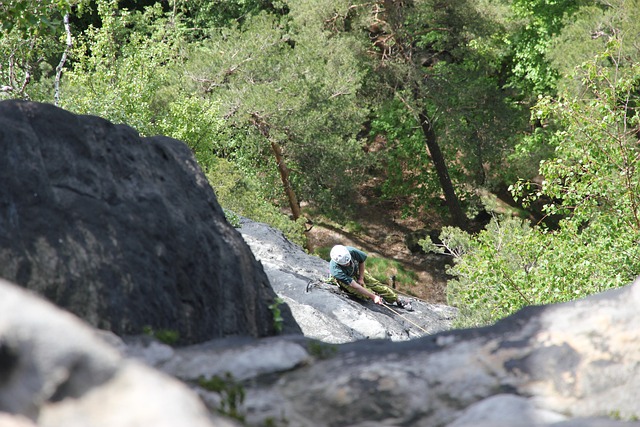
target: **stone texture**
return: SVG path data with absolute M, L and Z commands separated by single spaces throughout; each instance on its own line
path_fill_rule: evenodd
M 131 359 L 124 359 L 114 347 L 108 345 L 89 327 L 74 316 L 5 281 L 0 279 L 0 425 L 7 427 L 37 426 L 42 427 L 85 427 L 89 425 L 97 427 L 171 427 L 179 425 L 188 425 L 193 427 L 234 426 L 234 422 L 215 416 L 211 416 L 197 395 L 180 382 Z
M 328 276 L 329 264 L 321 258 L 307 254 L 301 247 L 288 241 L 281 232 L 265 225 L 242 218 L 240 232 L 257 259 L 261 262 L 274 290 L 289 306 L 296 322 L 306 337 L 334 344 L 346 343 L 362 339 L 388 339 L 394 341 L 402 341 L 416 338 L 449 329 L 457 311 L 449 306 L 428 303 L 412 298 L 413 311 L 404 310 L 394 306 L 380 306 L 373 303 L 352 298 L 335 286 L 319 282 Z
M 505 426 L 608 427 L 639 426 L 640 404 L 636 397 L 640 395 L 640 336 L 638 306 L 640 299 L 640 283 L 565 304 L 527 308 L 492 326 L 480 329 L 445 331 L 417 339 L 394 342 L 388 340 L 361 340 L 340 344 L 334 344 L 290 336 L 240 342 L 227 341 L 180 349 L 154 366 L 188 382 L 202 374 L 219 376 L 228 371 L 245 387 L 246 399 L 240 408 L 250 426 L 259 426 L 278 418 L 283 425 L 318 427 L 349 426 L 500 427 Z M 220 402 L 210 397 L 205 401 Z
M 121 334 L 138 334 L 146 327 L 179 332 L 182 343 L 194 343 L 231 335 L 267 336 L 275 333 L 272 313 L 268 307 L 274 301 L 275 295 L 263 270 L 237 231 L 228 224 L 212 190 L 185 143 L 164 137 L 141 138 L 131 127 L 113 124 L 98 117 L 75 115 L 50 105 L 18 101 L 0 101 L 0 270 L 0 276 L 42 295 L 97 327 Z M 283 316 L 290 320 L 288 307 L 282 306 Z
M 520 426 L 548 425 L 563 419 L 588 418 L 593 425 L 600 425 L 599 418 L 614 417 L 629 420 L 639 419 L 640 407 L 637 398 L 640 394 L 640 336 L 638 306 L 640 302 L 640 283 L 570 303 L 525 309 L 491 327 L 474 330 L 454 330 L 402 343 L 358 342 L 344 345 L 336 357 L 319 362 L 308 368 L 291 373 L 276 386 L 289 404 L 293 419 L 305 418 L 309 426 L 357 425 L 368 420 L 384 425 L 440 426 L 468 423 L 469 414 L 480 419 L 480 408 L 495 405 L 496 396 L 500 396 L 501 415 L 507 419 L 521 413 Z M 506 399 L 506 394 L 523 399 Z M 608 420 L 606 425 L 615 425 L 616 420 Z

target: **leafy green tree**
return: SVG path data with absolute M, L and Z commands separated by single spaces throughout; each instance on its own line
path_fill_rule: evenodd
M 541 99 L 534 113 L 544 125 L 539 131 L 555 150 L 555 156 L 541 163 L 540 172 L 544 179 L 540 185 L 521 182 L 514 186 L 515 194 L 530 200 L 545 196 L 551 201 L 545 207 L 546 213 L 563 215 L 558 229 L 551 231 L 538 226 L 532 227 L 517 220 L 496 221 L 474 239 L 454 230 L 446 230 L 441 237 L 447 247 L 453 247 L 457 261 L 451 272 L 458 278 L 449 284 L 448 295 L 450 302 L 463 308 L 463 324 L 476 325 L 494 321 L 525 305 L 565 301 L 629 283 L 636 277 L 640 268 L 640 207 L 637 194 L 640 189 L 640 152 L 637 147 L 640 136 L 640 62 L 629 62 L 621 40 L 612 38 L 603 52 L 577 70 L 585 90 L 576 95 Z
M 445 227 L 440 236 L 443 246 L 434 248 L 428 241 L 421 241 L 424 248 L 447 253 L 454 257 L 455 265 L 448 272 L 456 277 L 449 281 L 447 287 L 447 300 L 449 304 L 459 308 L 457 326 L 465 327 L 486 325 L 512 313 L 523 306 L 543 302 L 538 299 L 537 287 L 532 281 L 533 271 L 546 247 L 543 242 L 542 235 L 521 220 L 508 218 L 500 221 L 495 217 L 488 226 L 477 235 L 473 237 L 457 228 Z
M 39 79 L 44 74 L 53 73 L 55 66 L 51 65 L 53 61 L 59 61 L 67 46 L 59 40 L 59 36 L 66 30 L 62 20 L 70 14 L 71 6 L 78 5 L 81 9 L 82 1 L 76 0 L 45 1 L 27 0 L 11 0 L 0 2 L 0 15 L 2 19 L 0 23 L 0 95 L 7 97 L 29 99 L 30 83 Z
M 416 207 L 436 204 L 443 194 L 453 224 L 466 228 L 467 219 L 463 204 L 468 207 L 475 188 L 497 186 L 504 180 L 505 158 L 515 143 L 516 129 L 522 129 L 526 118 L 523 109 L 514 101 L 514 94 L 503 88 L 504 75 L 502 71 L 508 50 L 504 43 L 505 29 L 500 23 L 506 8 L 487 7 L 487 3 L 462 0 L 450 1 L 425 0 L 412 2 L 375 2 L 368 22 L 371 40 L 376 54 L 373 66 L 377 78 L 371 82 L 372 91 L 378 95 L 379 106 L 372 124 L 372 134 L 385 134 L 389 143 L 388 166 L 390 181 L 387 185 L 388 194 L 412 195 Z
M 476 236 L 472 236 L 456 228 L 445 227 L 440 236 L 444 246 L 435 249 L 450 252 L 456 261 L 448 273 L 456 277 L 449 281 L 447 288 L 447 302 L 459 309 L 457 327 L 471 327 L 487 325 L 513 313 L 524 306 L 556 303 L 571 300 L 630 283 L 638 274 L 638 233 L 632 232 L 613 234 L 606 224 L 596 224 L 584 230 L 574 228 L 569 224 L 554 232 L 535 227 L 519 218 L 494 218 L 488 226 Z M 434 249 L 430 243 L 423 242 L 425 249 Z
M 574 13 L 583 5 L 593 4 L 593 0 L 513 0 L 512 5 L 516 25 L 509 34 L 509 40 L 513 50 L 510 69 L 512 74 L 509 83 L 513 86 L 520 89 L 523 93 L 535 96 L 539 94 L 547 95 L 555 93 L 555 86 L 559 76 L 558 69 L 550 63 L 548 53 L 555 37 L 560 33 L 565 24 L 571 20 Z
M 422 64 L 426 61 L 438 62 L 438 53 L 444 53 L 440 56 L 450 55 L 455 42 L 450 46 L 445 46 L 447 42 L 456 38 L 457 34 L 448 39 L 442 35 L 448 31 L 440 31 L 441 24 L 449 30 L 456 30 L 442 21 L 451 16 L 445 12 L 439 15 L 437 5 L 427 2 L 420 2 L 408 5 L 401 3 L 380 2 L 375 5 L 376 13 L 373 18 L 372 26 L 379 34 L 375 35 L 381 66 L 381 81 L 386 85 L 391 97 L 397 97 L 413 118 L 415 124 L 421 131 L 426 149 L 433 165 L 451 217 L 454 224 L 462 228 L 467 227 L 467 218 L 463 211 L 449 173 L 449 169 L 439 141 L 435 118 L 437 111 L 435 105 L 429 102 L 428 96 L 432 94 L 424 85 L 426 78 Z M 450 12 L 454 7 L 446 7 Z
M 628 63 L 640 62 L 640 51 L 634 41 L 640 39 L 640 2 L 636 0 L 615 0 L 605 2 L 597 1 L 590 5 L 581 7 L 566 23 L 561 32 L 551 40 L 547 56 L 550 63 L 559 73 L 561 77 L 558 81 L 559 91 L 564 94 L 576 95 L 585 88 L 580 75 L 574 75 L 574 69 L 584 63 L 592 61 L 596 53 L 606 51 L 611 42 L 620 41 L 617 54 L 610 59 L 605 57 L 601 58 L 601 66 L 626 67 Z
M 634 230 L 640 230 L 640 206 L 637 199 L 639 155 L 637 144 L 640 133 L 640 63 L 635 63 L 610 67 L 601 65 L 603 61 L 625 62 L 618 42 L 612 41 L 608 49 L 585 66 L 580 74 L 587 90 L 575 98 L 543 99 L 538 106 L 538 115 L 554 119 L 557 130 L 553 135 L 556 157 L 541 164 L 540 172 L 545 178 L 539 191 L 557 201 L 546 206 L 547 212 L 567 215 L 567 220 L 581 226 L 586 226 L 599 221 L 607 221 L 613 228 L 628 227 Z
M 159 3 L 140 12 L 134 12 L 118 9 L 116 2 L 99 1 L 97 5 L 102 24 L 98 27 L 90 27 L 83 33 L 78 35 L 73 54 L 74 60 L 72 68 L 67 72 L 62 87 L 63 95 L 61 101 L 63 107 L 76 113 L 97 115 L 118 123 L 128 124 L 146 136 L 162 134 L 184 141 L 192 148 L 199 163 L 205 170 L 215 164 L 214 142 L 224 137 L 219 105 L 215 100 L 206 99 L 188 90 L 185 78 L 180 69 L 186 50 L 185 46 L 188 29 L 170 13 L 164 13 Z
M 117 2 L 102 0 L 97 2 L 98 12 L 102 24 L 98 27 L 90 26 L 83 34 L 78 34 L 73 53 L 73 67 L 67 72 L 63 87 L 62 106 L 77 113 L 98 115 L 117 123 L 125 123 L 135 128 L 142 134 L 148 136 L 163 133 L 169 136 L 187 136 L 194 139 L 195 133 L 185 134 L 183 121 L 190 118 L 197 122 L 191 125 L 201 130 L 207 129 L 207 120 L 202 118 L 215 109 L 214 104 L 195 99 L 190 100 L 190 95 L 181 90 L 179 65 L 183 58 L 183 34 L 186 30 L 179 21 L 174 21 L 161 10 L 159 3 L 143 12 L 131 12 L 117 8 Z M 169 122 L 173 119 L 178 120 L 173 127 Z M 215 122 L 211 127 L 215 129 Z
M 232 140 L 220 148 L 220 155 L 231 159 L 248 172 L 262 175 L 266 195 L 279 179 L 294 218 L 299 216 L 299 199 L 311 200 L 325 209 L 338 208 L 353 190 L 352 184 L 360 175 L 364 167 L 361 144 L 355 139 L 368 110 L 359 103 L 357 96 L 363 73 L 355 55 L 361 48 L 349 37 L 328 37 L 322 27 L 322 19 L 307 8 L 315 5 L 290 3 L 291 14 L 285 17 L 264 13 L 246 18 L 241 27 L 223 29 L 218 36 L 204 41 L 193 50 L 187 69 L 200 94 L 220 100 Z
M 593 59 L 594 55 L 607 49 L 607 44 L 614 38 L 622 37 L 625 41 L 621 46 L 622 50 L 616 61 L 611 61 L 608 65 L 620 66 L 626 61 L 638 61 L 638 51 L 631 40 L 636 40 L 640 34 L 639 4 L 637 0 L 628 1 L 570 0 L 557 1 L 539 0 L 516 0 L 512 5 L 514 16 L 505 20 L 511 26 L 507 36 L 512 49 L 510 56 L 508 86 L 520 89 L 522 101 L 527 103 L 536 96 L 578 96 L 585 88 L 581 75 L 574 73 L 575 68 Z M 541 161 L 554 157 L 554 148 L 545 134 L 551 124 L 545 123 L 546 130 L 541 129 L 542 119 L 535 114 L 531 119 L 535 131 L 524 133 L 515 150 L 509 157 L 511 163 L 523 166 L 519 177 L 533 176 L 530 169 Z M 603 58 L 602 65 L 607 66 L 608 59 Z

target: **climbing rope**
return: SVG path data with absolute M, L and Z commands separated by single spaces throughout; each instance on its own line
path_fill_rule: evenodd
M 386 308 L 407 322 L 413 325 L 423 332 L 428 334 L 430 333 L 419 325 L 402 315 L 392 308 L 385 304 L 381 304 Z M 309 292 L 313 286 L 325 283 L 326 284 L 330 284 L 330 281 L 327 279 L 319 280 L 317 279 L 309 281 L 306 287 L 306 292 Z M 411 297 L 422 301 L 418 298 L 411 296 Z M 399 292 L 396 290 L 397 293 L 401 293 Z
M 404 320 L 410 323 L 425 333 L 428 334 L 429 332 L 414 322 L 410 320 L 404 316 L 399 313 L 395 310 L 385 304 L 381 304 L 395 314 Z

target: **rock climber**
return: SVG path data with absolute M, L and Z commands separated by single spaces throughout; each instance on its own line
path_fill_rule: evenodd
M 383 304 L 384 301 L 390 304 L 394 303 L 399 307 L 412 310 L 410 302 L 399 298 L 396 292 L 391 288 L 383 284 L 366 271 L 365 264 L 368 255 L 364 252 L 351 246 L 335 245 L 330 252 L 330 273 L 333 282 L 349 293 L 359 297 L 372 299 L 377 304 Z

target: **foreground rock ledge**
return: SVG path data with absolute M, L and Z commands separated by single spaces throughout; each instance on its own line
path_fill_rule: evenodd
M 4 427 L 34 426 L 47 427 L 124 427 L 174 427 L 182 424 L 194 427 L 233 426 L 231 422 L 211 415 L 204 405 L 184 384 L 137 361 L 123 358 L 116 350 L 99 338 L 95 331 L 74 316 L 63 311 L 23 290 L 0 279 L 0 424 Z
M 571 303 L 526 309 L 489 328 L 449 331 L 410 341 L 366 340 L 339 345 L 327 344 L 296 335 L 258 339 L 246 337 L 213 341 L 188 347 L 172 348 L 152 340 L 111 337 L 112 342 L 131 357 L 125 358 L 79 319 L 0 279 L 0 418 L 7 426 L 85 426 L 90 418 L 92 426 L 239 426 L 238 422 L 214 415 L 228 397 L 198 388 L 196 378 L 230 375 L 243 387 L 246 398 L 237 407 L 249 426 L 436 426 L 459 427 L 484 426 L 563 426 L 610 427 L 640 424 L 618 420 L 636 420 L 640 411 L 640 372 L 639 283 Z M 156 369 L 140 365 L 140 359 Z
M 579 427 L 640 426 L 639 422 L 622 422 L 640 417 L 640 316 L 637 308 L 640 303 L 640 282 L 570 303 L 525 309 L 491 327 L 468 330 L 452 330 L 409 341 L 366 340 L 334 345 L 293 336 L 246 342 L 212 342 L 205 346 L 159 350 L 158 345 L 131 344 L 128 352 L 192 384 L 200 375 L 211 376 L 229 372 L 245 385 L 246 397 L 242 410 L 249 425 L 259 426 L 275 419 L 289 426 L 406 426 L 489 427 L 538 426 Z M 199 390 L 207 402 L 220 402 L 206 392 Z

